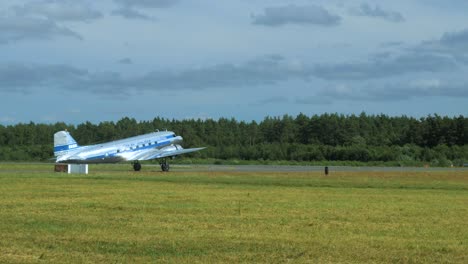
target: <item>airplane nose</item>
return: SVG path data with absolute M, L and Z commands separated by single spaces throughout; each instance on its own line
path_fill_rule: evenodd
M 180 136 L 178 136 L 178 138 L 177 136 L 173 142 L 175 144 L 180 144 L 183 140 L 184 139 Z

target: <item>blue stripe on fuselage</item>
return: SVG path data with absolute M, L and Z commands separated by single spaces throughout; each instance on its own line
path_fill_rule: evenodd
M 112 153 L 90 157 L 86 158 L 85 160 L 89 161 L 99 159 L 104 159 L 106 158 L 118 156 L 118 154 L 122 154 L 123 153 L 140 151 L 141 150 L 154 148 L 163 146 L 168 145 L 169 145 L 173 142 L 170 140 L 166 140 L 159 142 L 156 144 L 151 144 L 148 146 L 143 146 L 134 148 L 135 147 L 127 147 L 130 149 L 120 152 L 115 151 L 117 150 L 113 150 Z M 174 138 L 176 138 L 171 135 L 172 136 L 166 136 L 165 139 Z

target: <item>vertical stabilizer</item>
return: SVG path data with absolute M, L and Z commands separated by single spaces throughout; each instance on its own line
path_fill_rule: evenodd
M 54 155 L 56 156 L 60 156 L 65 154 L 69 152 L 70 150 L 75 149 L 79 147 L 77 143 L 69 133 L 68 131 L 60 131 L 54 134 Z

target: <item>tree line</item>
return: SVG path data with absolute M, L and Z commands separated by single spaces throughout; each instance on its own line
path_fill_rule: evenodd
M 101 122 L 97 124 L 87 122 L 76 125 L 60 122 L 53 124 L 22 123 L 6 126 L 0 125 L 0 161 L 46 161 L 53 157 L 53 134 L 58 131 L 67 129 L 80 145 L 94 144 L 128 137 L 163 129 L 171 130 L 184 137 L 184 146 L 189 147 L 205 146 L 209 148 L 188 157 L 209 158 L 224 160 L 230 159 L 260 161 L 302 161 L 307 162 L 322 161 L 392 162 L 402 165 L 415 165 L 425 163 L 437 166 L 460 165 L 468 161 L 468 118 L 463 116 L 453 117 L 434 115 L 418 118 L 403 116 L 393 117 L 385 115 L 368 115 L 364 113 L 357 115 L 327 114 L 308 116 L 302 113 L 296 116 L 268 117 L 259 122 L 239 121 L 233 118 L 176 120 L 157 117 L 152 120 L 142 121 L 126 117 L 114 122 Z

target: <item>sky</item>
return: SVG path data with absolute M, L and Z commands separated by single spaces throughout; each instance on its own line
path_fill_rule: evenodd
M 350 115 L 362 113 L 420 117 L 435 114 L 453 116 L 468 114 L 468 1 L 410 0 L 377 1 L 329 0 L 121 0 L 1 0 L 0 5 L 0 124 L 63 122 L 73 124 L 85 122 L 116 121 L 126 116 L 145 121 L 158 117 L 173 119 L 217 119 L 223 117 L 249 121 L 261 121 L 267 116 L 333 113 Z

